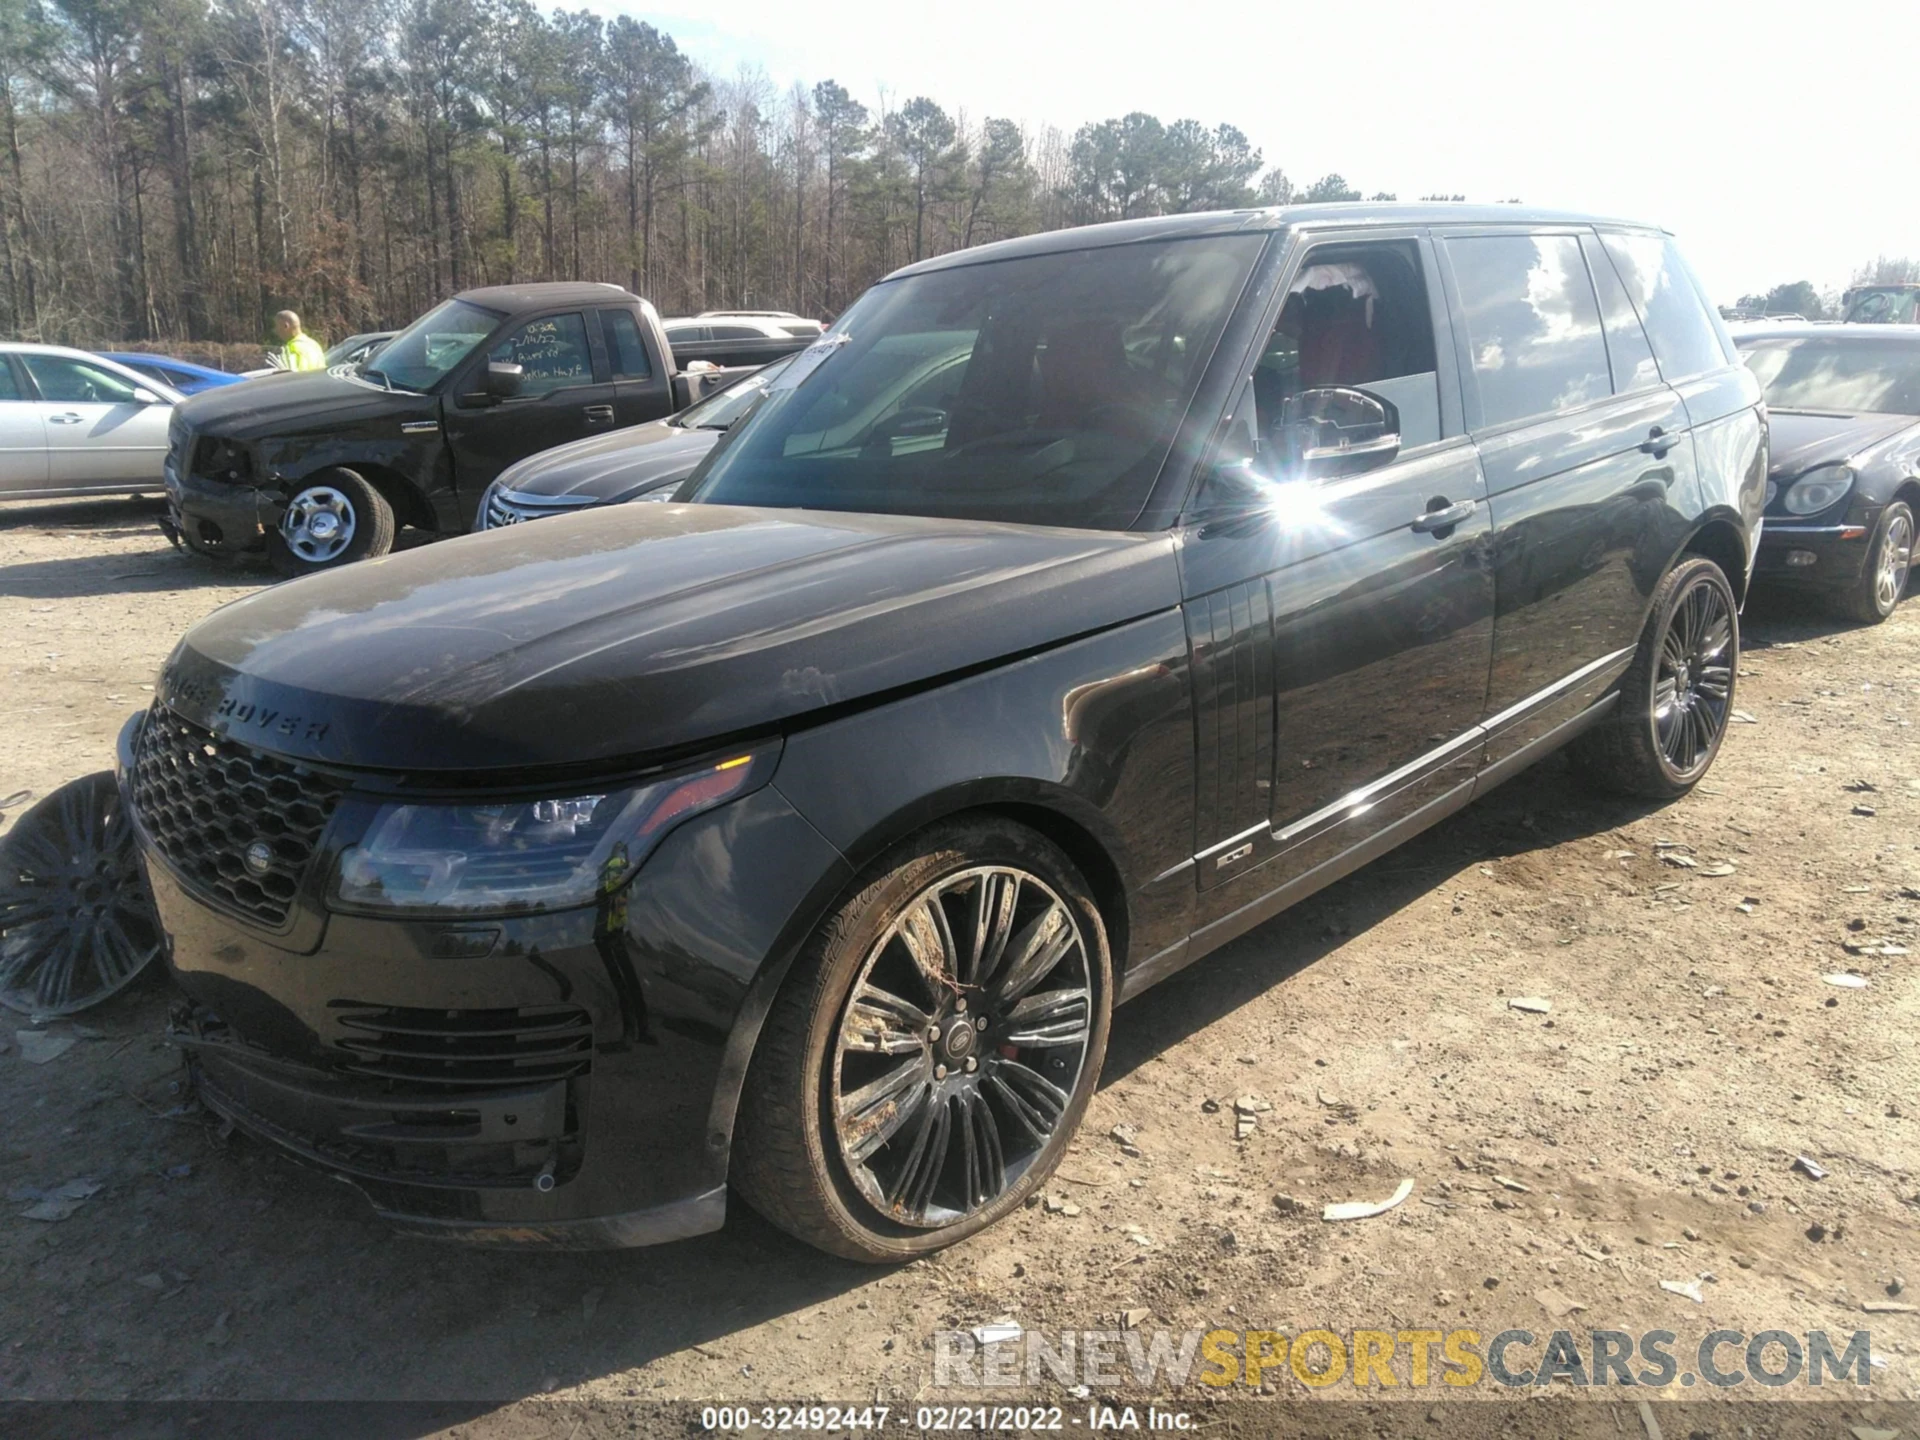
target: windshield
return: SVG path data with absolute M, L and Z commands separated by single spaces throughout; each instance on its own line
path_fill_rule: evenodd
M 1914 323 L 1920 320 L 1920 289 L 1890 288 L 1870 289 L 1857 294 L 1845 315 L 1846 321 L 1856 323 Z
M 936 271 L 878 285 L 769 386 L 765 400 L 712 457 L 692 496 L 703 502 L 882 512 L 1110 529 L 1125 529 L 1139 516 L 1209 356 L 1266 239 L 1262 233 L 1053 253 Z
M 1768 407 L 1780 410 L 1920 414 L 1920 343 L 1904 344 L 1850 338 L 1822 336 L 1739 340 L 1742 357 L 1760 382 Z
M 455 298 L 435 308 L 394 337 L 362 371 L 371 378 L 383 378 L 398 388 L 425 392 L 459 364 L 497 327 L 503 315 Z
M 775 362 L 701 400 L 671 418 L 670 423 L 678 427 L 724 431 L 730 428 L 764 393 L 768 385 L 789 365 L 789 357 Z

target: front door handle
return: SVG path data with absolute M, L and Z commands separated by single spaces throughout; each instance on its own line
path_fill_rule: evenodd
M 1642 451 L 1658 458 L 1664 457 L 1669 450 L 1678 444 L 1680 437 L 1678 433 L 1664 431 L 1660 425 L 1653 425 L 1650 430 L 1648 437 L 1638 448 Z
M 47 417 L 49 423 L 58 424 L 78 424 L 83 423 L 84 417 L 76 413 L 68 412 Z
M 586 420 L 591 424 L 606 423 L 612 423 L 615 417 L 614 408 L 610 405 L 590 405 L 583 408 Z
M 1449 504 L 1443 498 L 1430 503 L 1429 509 L 1411 523 L 1411 528 L 1418 533 L 1435 533 L 1450 530 L 1471 518 L 1474 510 L 1474 501 L 1466 501 Z

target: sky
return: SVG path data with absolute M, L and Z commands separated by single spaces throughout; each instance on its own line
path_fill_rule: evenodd
M 630 14 L 667 31 L 699 63 L 720 78 L 757 68 L 779 89 L 832 77 L 873 108 L 883 88 L 894 104 L 921 93 L 975 120 L 993 115 L 1065 129 L 1132 111 L 1236 125 L 1299 186 L 1335 170 L 1364 193 L 1462 193 L 1475 202 L 1508 199 L 1659 223 L 1675 233 L 1717 304 L 1791 280 L 1837 289 L 1878 254 L 1920 254 L 1920 112 L 1913 104 L 1920 69 L 1911 1 L 1707 4 L 1692 0 L 1610 0 L 1605 5 L 1475 0 L 1465 5 L 1375 3 L 1307 6 L 1250 1 L 898 0 L 583 0 L 602 15 Z

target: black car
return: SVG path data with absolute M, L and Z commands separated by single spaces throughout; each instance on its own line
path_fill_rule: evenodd
M 1741 327 L 1734 341 L 1761 383 L 1771 419 L 1772 445 L 1764 533 L 1755 581 L 1821 593 L 1848 617 L 1875 624 L 1891 616 L 1907 589 L 1920 499 L 1920 325 L 1807 325 Z
M 400 525 L 441 533 L 465 533 L 488 485 L 513 461 L 569 441 L 653 420 L 691 404 L 717 375 L 681 373 L 651 305 L 612 284 L 545 283 L 472 289 L 442 304 L 350 366 L 271 377 L 202 394 L 174 412 L 165 472 L 170 510 L 162 525 L 176 544 L 214 558 L 266 555 L 285 575 L 307 574 L 386 554 Z
M 1758 389 L 1664 233 L 1515 207 L 1337 205 L 1151 219 L 1029 237 L 915 264 L 874 287 L 786 372 L 688 483 L 690 499 L 479 535 L 253 594 L 198 623 L 166 662 L 153 706 L 122 732 L 121 776 L 187 1006 L 175 1027 L 207 1106 L 360 1188 L 387 1218 L 425 1232 L 510 1245 L 632 1245 L 716 1229 L 731 1187 L 780 1226 L 836 1254 L 899 1261 L 955 1242 L 1023 1203 L 1056 1166 L 1098 1083 L 1113 1007 L 1406 839 L 1563 744 L 1595 784 L 1663 800 L 1687 793 L 1714 761 L 1736 690 L 1739 615 L 1766 483 L 1766 428 Z M 938 396 L 864 424 L 906 366 L 946 382 Z
M 741 378 L 687 409 L 665 419 L 563 445 L 514 464 L 489 487 L 476 514 L 472 529 L 479 531 L 604 505 L 638 501 L 668 501 L 729 428 L 756 402 L 789 361 L 781 360 Z

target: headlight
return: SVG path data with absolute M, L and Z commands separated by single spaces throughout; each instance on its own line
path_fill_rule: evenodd
M 1855 477 L 1850 468 L 1844 465 L 1828 465 L 1808 472 L 1786 488 L 1782 503 L 1787 512 L 1797 515 L 1810 515 L 1826 510 L 1843 498 L 1851 489 Z
M 619 888 L 662 837 L 681 821 L 754 790 L 771 775 L 778 747 L 764 747 L 634 787 L 527 801 L 387 804 L 374 811 L 361 842 L 342 852 L 330 896 L 335 909 L 433 915 L 542 912 L 590 904 Z
M 680 487 L 680 481 L 676 483 L 645 492 L 635 497 L 631 503 L 658 503 L 671 501 Z

